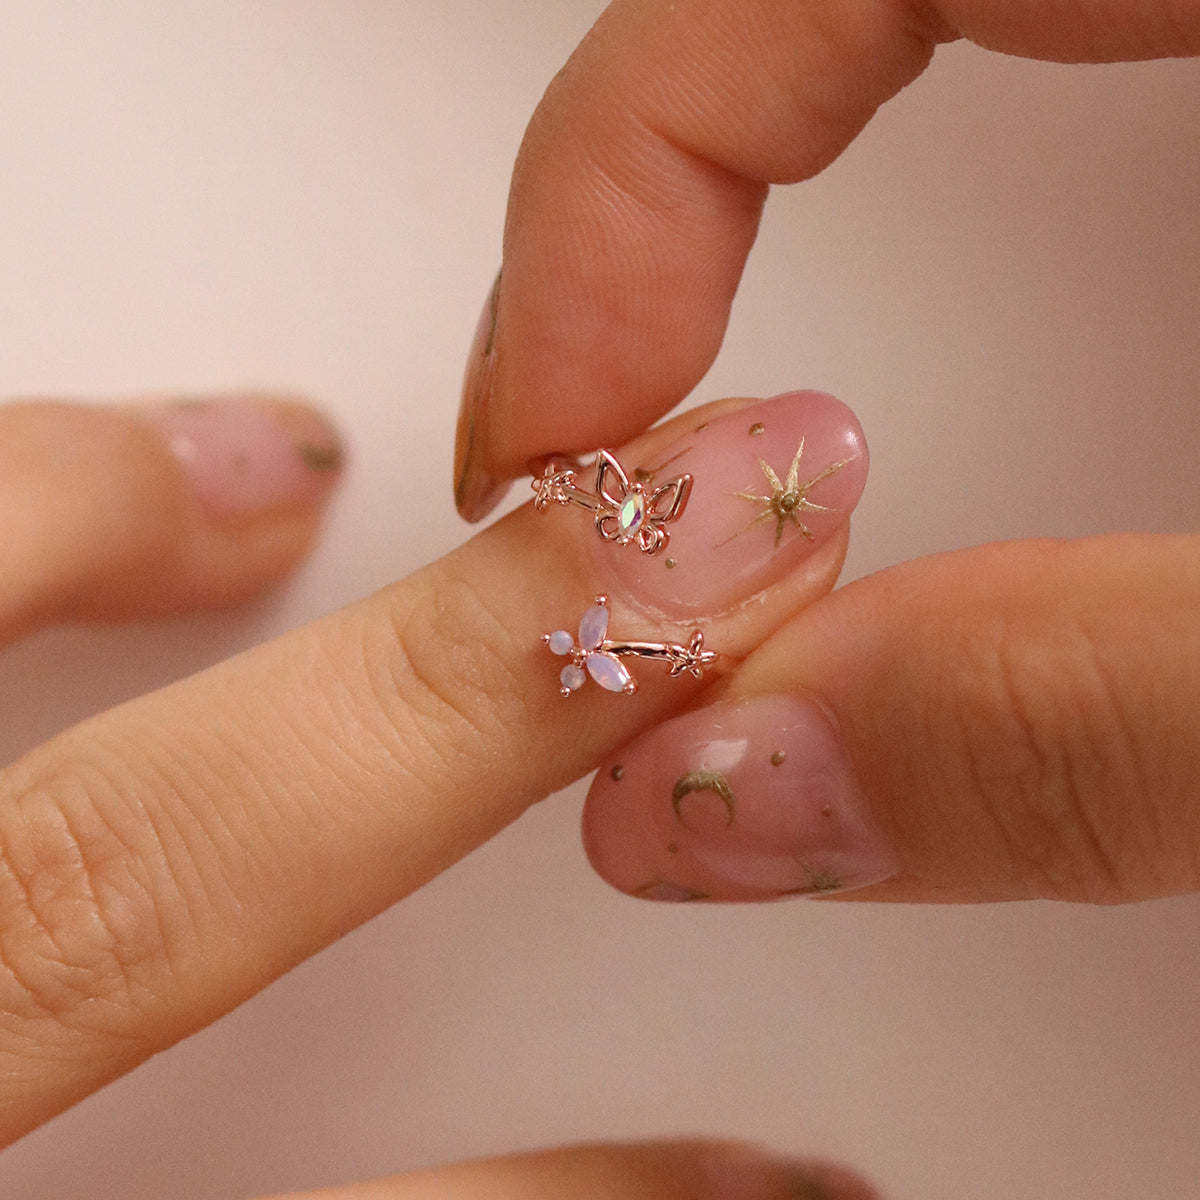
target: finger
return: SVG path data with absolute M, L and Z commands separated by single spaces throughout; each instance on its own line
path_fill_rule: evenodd
M 587 804 L 584 833 L 592 860 L 603 876 L 627 892 L 665 898 L 760 899 L 863 887 L 866 898 L 949 902 L 1045 898 L 1110 904 L 1200 890 L 1200 538 L 1121 536 L 1073 542 L 1011 543 L 920 560 L 852 584 L 802 614 L 761 647 L 740 669 L 720 702 L 668 723 L 619 753 L 620 772 L 600 770 Z
M 693 1141 L 665 1143 L 580 1146 L 461 1164 L 365 1183 L 294 1195 L 285 1200 L 540 1200 L 543 1196 L 561 1200 L 879 1200 L 879 1193 L 858 1176 L 839 1166 L 815 1161 L 783 1160 L 741 1144 Z
M 0 777 L 0 1136 L 11 1137 L 152 1052 L 215 1018 L 288 968 L 429 879 L 544 796 L 585 772 L 601 754 L 685 702 L 702 684 L 686 672 L 673 679 L 663 662 L 624 657 L 641 688 L 636 696 L 610 695 L 593 682 L 566 701 L 558 694 L 563 664 L 540 635 L 563 628 L 569 642 L 598 591 L 609 596 L 610 640 L 676 643 L 685 657 L 698 627 L 721 669 L 739 660 L 782 619 L 832 586 L 844 554 L 849 514 L 866 479 L 865 445 L 851 413 L 831 397 L 801 393 L 689 415 L 622 454 L 625 467 L 657 468 L 655 489 L 680 470 L 693 474 L 692 494 L 684 518 L 672 524 L 667 551 L 654 557 L 600 539 L 591 514 L 574 506 L 522 509 L 444 560 L 368 600 L 187 681 L 76 727 L 35 751 Z M 769 466 L 792 499 L 777 504 L 762 463 Z
M 323 504 L 339 476 L 342 456 L 336 435 L 325 419 L 306 405 L 263 397 L 105 408 L 47 402 L 11 403 L 0 408 L 0 526 L 4 531 L 4 556 L 0 576 L 0 644 L 52 622 L 134 618 L 234 602 L 256 593 L 295 566 L 312 543 Z
M 1072 0 L 1019 4 L 982 0 L 828 0 L 799 4 L 791 0 L 616 0 L 548 90 L 526 133 L 515 170 L 504 237 L 502 278 L 485 311 L 466 372 L 456 458 L 456 499 L 467 519 L 481 518 L 531 457 L 556 450 L 581 450 L 625 439 L 679 402 L 701 379 L 717 353 L 769 184 L 805 180 L 834 160 L 881 105 L 923 71 L 938 42 L 961 36 L 1010 52 L 1058 59 L 1107 59 L 1195 53 L 1200 47 L 1200 5 L 1194 0 L 1147 4 L 1134 0 Z

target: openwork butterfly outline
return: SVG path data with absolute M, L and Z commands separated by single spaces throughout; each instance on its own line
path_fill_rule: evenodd
M 572 504 L 585 508 L 593 514 L 595 526 L 604 539 L 620 545 L 636 544 L 643 553 L 654 556 L 667 547 L 670 534 L 666 525 L 681 516 L 687 504 L 693 481 L 691 474 L 684 474 L 655 487 L 651 478 L 631 480 L 611 451 L 602 449 L 597 452 L 594 495 L 578 487 L 577 468 L 551 459 L 541 475 L 532 481 L 537 509 L 542 512 L 552 503 L 565 505 Z

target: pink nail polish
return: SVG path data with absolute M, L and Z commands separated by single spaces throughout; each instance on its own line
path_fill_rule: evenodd
M 589 792 L 582 825 L 585 848 L 596 872 L 619 890 L 646 899 L 748 901 L 837 892 L 881 882 L 898 871 L 898 859 L 875 820 L 846 759 L 833 724 L 816 704 L 783 695 L 719 703 L 670 720 L 637 740 L 598 773 Z
M 668 525 L 670 541 L 658 554 L 646 555 L 633 544 L 614 549 L 609 543 L 597 543 L 597 552 L 630 593 L 669 612 L 708 614 L 732 605 L 783 577 L 847 521 L 865 486 L 869 459 L 864 436 L 854 413 L 831 395 L 810 391 L 785 394 L 710 420 L 648 462 L 622 464 L 632 477 L 661 486 L 685 472 L 694 478 L 685 511 Z
M 462 389 L 456 434 L 454 474 L 456 507 L 463 519 L 476 522 L 487 516 L 508 491 L 510 481 L 496 479 L 483 467 L 483 448 L 488 410 L 494 385 L 496 358 L 495 338 L 501 280 L 498 273 L 480 316 L 470 350 Z
M 345 457 L 337 433 L 323 417 L 305 404 L 251 397 L 152 404 L 139 410 L 142 417 L 160 429 L 206 511 L 217 520 L 247 518 L 272 509 L 312 505 L 325 498 L 339 475 Z

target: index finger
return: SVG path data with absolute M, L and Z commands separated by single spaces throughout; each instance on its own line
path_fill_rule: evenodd
M 626 532 L 671 523 L 669 552 L 657 556 L 601 539 L 594 526 L 612 530 L 616 515 L 528 505 L 449 556 L 379 594 L 195 677 L 70 729 L 0 773 L 0 1144 L 17 1136 L 154 1052 L 215 1019 L 300 961 L 434 876 L 517 817 L 525 807 L 589 770 L 600 755 L 681 707 L 713 675 L 733 665 L 786 617 L 832 587 L 846 547 L 848 518 L 866 479 L 866 448 L 854 416 L 832 397 L 802 393 L 690 415 L 620 453 L 631 509 L 620 506 Z M 687 477 L 691 499 L 678 526 L 656 501 Z
M 882 104 L 920 74 L 940 42 L 962 37 L 1008 53 L 1067 61 L 1105 61 L 1195 53 L 1200 47 L 1200 4 L 1195 0 L 1057 0 L 1017 5 L 1003 0 L 753 0 L 615 0 L 549 88 L 526 133 L 514 173 L 504 240 L 502 277 L 484 313 L 465 379 L 455 467 L 456 500 L 463 517 L 481 518 L 530 459 L 553 451 L 579 451 L 629 438 L 678 403 L 701 380 L 720 348 L 732 302 L 770 184 L 798 182 L 819 172 L 843 150 Z

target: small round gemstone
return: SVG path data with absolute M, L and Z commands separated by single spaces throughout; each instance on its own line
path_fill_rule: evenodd
M 549 638 L 548 645 L 552 652 L 558 655 L 564 655 L 570 652 L 573 646 L 573 639 L 571 634 L 564 630 L 559 630 L 552 633 Z
M 584 669 L 572 663 L 564 667 L 560 674 L 560 681 L 563 686 L 571 691 L 575 691 L 582 687 L 587 677 Z

